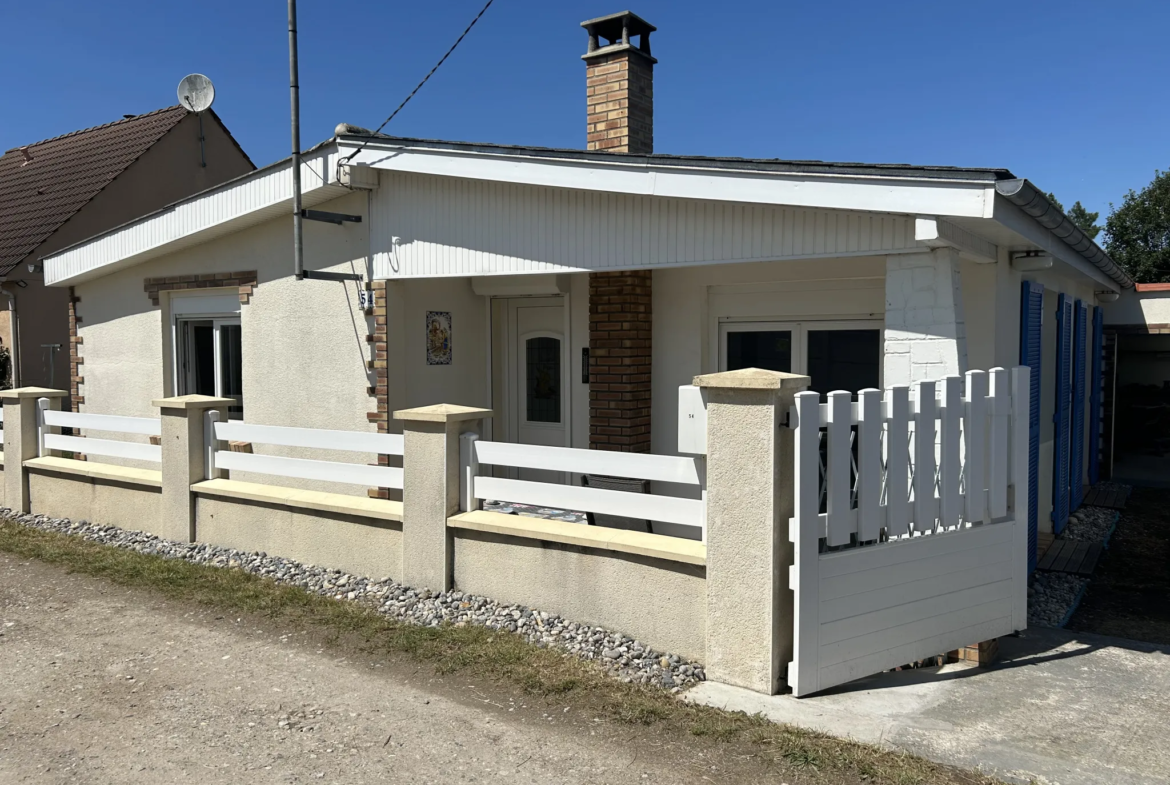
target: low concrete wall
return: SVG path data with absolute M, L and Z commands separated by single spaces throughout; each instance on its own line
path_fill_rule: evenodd
M 575 622 L 592 624 L 628 634 L 648 646 L 702 662 L 705 649 L 706 584 L 705 566 L 598 548 L 457 528 L 454 532 L 454 578 L 458 590 L 559 614 Z
M 28 473 L 30 508 L 36 514 L 79 521 L 84 520 L 125 529 L 156 534 L 160 518 L 161 487 L 134 477 L 96 476 L 63 465 L 59 467 L 33 467 L 31 461 L 26 464 Z M 80 464 L 84 467 L 85 462 L 56 459 L 37 459 L 37 462 L 59 461 L 63 464 Z
M 261 552 L 298 561 L 302 563 L 338 569 L 352 574 L 376 578 L 400 578 L 402 561 L 402 531 L 400 522 L 340 511 L 312 508 L 295 502 L 206 495 L 196 490 L 196 537 L 198 541 L 248 552 Z M 273 491 L 289 490 L 272 486 Z M 244 483 L 233 484 L 265 488 Z

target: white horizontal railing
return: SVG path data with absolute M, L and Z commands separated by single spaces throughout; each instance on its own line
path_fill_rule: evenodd
M 705 541 L 706 491 L 697 499 L 569 485 L 555 482 L 501 478 L 479 474 L 481 465 L 577 474 L 595 474 L 703 487 L 703 475 L 698 458 L 690 458 L 482 441 L 471 433 L 461 436 L 461 510 L 467 511 L 479 508 L 481 500 L 493 500 L 625 517 L 697 527 Z
M 403 470 L 399 468 L 346 462 L 264 455 L 215 449 L 217 442 L 238 441 L 262 444 L 402 456 L 404 444 L 401 435 L 261 425 L 218 421 L 218 412 L 208 412 L 209 435 L 208 478 L 214 477 L 216 469 L 237 470 L 284 477 L 399 489 L 403 488 Z
M 123 433 L 152 436 L 161 436 L 161 422 L 159 418 L 151 418 L 58 411 L 48 408 L 48 399 L 38 399 L 39 456 L 44 456 L 49 451 L 54 450 L 139 460 L 161 464 L 161 446 L 153 444 L 74 436 L 68 436 L 50 432 L 51 428 L 65 427 L 95 431 Z

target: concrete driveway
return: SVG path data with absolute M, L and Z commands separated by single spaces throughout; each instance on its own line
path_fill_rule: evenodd
M 769 719 L 913 752 L 942 763 L 981 770 L 1010 781 L 1066 785 L 1167 785 L 1170 773 L 1170 647 L 1061 630 L 1039 629 L 1000 640 L 1001 660 L 989 670 L 960 665 L 880 674 L 800 700 L 787 695 L 768 697 L 716 683 L 703 683 L 688 693 L 690 700 L 733 710 L 765 714 Z

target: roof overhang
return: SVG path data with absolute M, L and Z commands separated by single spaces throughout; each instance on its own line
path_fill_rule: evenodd
M 713 159 L 705 166 L 702 159 L 673 159 L 669 157 L 578 156 L 569 151 L 544 151 L 531 155 L 521 148 L 406 143 L 339 136 L 338 147 L 343 162 L 385 170 L 550 187 L 642 195 L 912 215 L 927 214 L 946 216 L 990 217 L 995 195 L 994 177 L 921 176 L 873 167 L 872 174 L 855 167 L 839 172 L 798 169 L 790 171 L 756 167 L 745 161 L 743 168 L 736 168 L 724 159 Z
M 83 241 L 44 258 L 45 284 L 53 286 L 73 285 L 250 227 L 292 212 L 292 162 L 291 157 L 174 203 L 162 209 Z M 331 140 L 305 153 L 302 158 L 301 175 L 304 207 L 311 207 L 350 192 L 347 186 L 338 181 L 338 150 Z
M 958 246 L 980 261 L 994 261 L 999 247 L 1044 249 L 1074 270 L 1113 290 L 1128 285 L 1128 278 L 1101 265 L 1113 263 L 1091 240 L 1085 248 L 1053 215 L 1034 216 L 996 186 L 1011 174 L 1003 171 L 913 167 L 619 155 L 555 150 L 342 135 L 306 153 L 301 166 L 306 208 L 344 194 L 359 172 L 379 170 L 589 191 L 916 216 L 926 239 Z M 292 198 L 291 159 L 283 160 L 45 258 L 46 284 L 71 285 L 248 227 L 291 212 Z

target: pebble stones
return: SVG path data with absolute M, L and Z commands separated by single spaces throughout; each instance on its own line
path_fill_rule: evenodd
M 627 636 L 606 629 L 573 622 L 556 615 L 517 605 L 505 605 L 481 596 L 452 591 L 434 594 L 428 590 L 417 590 L 388 579 L 373 580 L 262 553 L 251 553 L 199 543 L 175 543 L 146 533 L 35 514 L 22 514 L 0 507 L 0 516 L 34 528 L 74 535 L 109 546 L 216 567 L 236 568 L 333 599 L 362 603 L 393 619 L 431 627 L 447 624 L 458 626 L 476 625 L 517 633 L 535 645 L 559 649 L 568 655 L 595 662 L 624 682 L 651 685 L 677 692 L 706 678 L 702 666 L 671 654 L 656 651 Z
M 1065 539 L 1096 543 L 1104 543 L 1119 516 L 1116 510 L 1099 507 L 1082 506 L 1074 514 L 1069 516 L 1067 525 L 1061 536 Z
M 1089 579 L 1085 577 L 1064 573 L 1036 572 L 1028 589 L 1028 625 L 1036 627 L 1059 627 L 1063 626 Z

